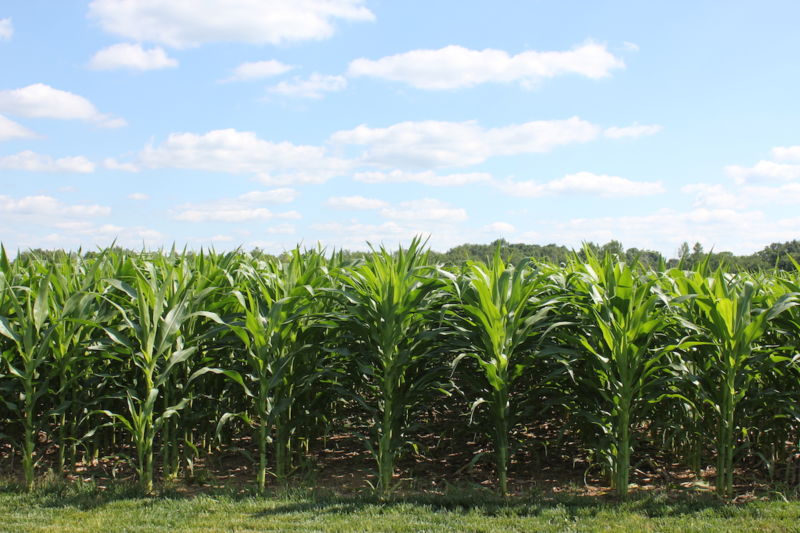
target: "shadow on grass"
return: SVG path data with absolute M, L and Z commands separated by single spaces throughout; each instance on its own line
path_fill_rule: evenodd
M 264 509 L 250 515 L 255 518 L 306 513 L 339 515 L 359 513 L 370 508 L 378 508 L 385 512 L 412 512 L 413 507 L 423 507 L 434 512 L 453 513 L 479 513 L 486 516 L 535 516 L 555 512 L 574 517 L 591 517 L 604 512 L 627 512 L 655 518 L 700 514 L 710 511 L 714 514 L 727 514 L 748 505 L 729 504 L 708 493 L 680 492 L 646 492 L 632 494 L 628 500 L 620 501 L 612 497 L 544 493 L 510 497 L 505 499 L 482 487 L 451 487 L 443 493 L 402 494 L 382 499 L 370 493 L 343 495 L 311 489 L 274 490 L 264 498 Z M 156 506 L 163 501 L 188 501 L 196 497 L 232 501 L 254 500 L 259 498 L 253 488 L 210 488 L 188 494 L 177 487 L 161 486 L 154 495 L 145 496 L 135 484 L 117 482 L 104 487 L 90 482 L 75 483 L 56 480 L 40 484 L 32 493 L 23 493 L 21 485 L 11 482 L 0 482 L 0 497 L 13 497 L 19 504 L 53 508 L 73 508 L 81 510 L 92 510 L 117 502 L 128 501 L 146 507 Z
M 388 512 L 403 512 L 414 507 L 423 507 L 435 512 L 456 513 L 479 513 L 485 516 L 501 516 L 534 517 L 557 510 L 571 517 L 591 517 L 604 512 L 630 512 L 653 518 L 672 517 L 699 514 L 711 511 L 717 514 L 732 506 L 710 494 L 687 494 L 649 493 L 633 494 L 626 502 L 607 497 L 567 495 L 546 496 L 540 495 L 520 496 L 503 499 L 490 491 L 460 491 L 449 494 L 425 494 L 401 496 L 382 499 L 372 495 L 307 497 L 274 502 L 264 509 L 251 515 L 255 518 L 312 512 L 316 514 L 344 514 L 355 513 L 376 507 Z

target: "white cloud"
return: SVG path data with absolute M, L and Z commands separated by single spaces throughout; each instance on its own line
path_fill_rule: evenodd
M 472 173 L 460 173 L 439 175 L 431 171 L 417 172 L 406 172 L 398 170 L 388 172 L 365 172 L 357 173 L 352 177 L 356 181 L 375 184 L 380 183 L 417 183 L 430 186 L 459 186 L 479 182 L 489 182 L 493 177 L 487 173 L 476 172 Z
M 725 171 L 728 176 L 734 179 L 736 183 L 741 184 L 752 181 L 788 181 L 800 179 L 800 165 L 784 164 L 771 161 L 762 160 L 752 167 L 747 167 L 736 165 L 732 165 L 725 167 Z
M 236 237 L 232 235 L 222 234 L 217 234 L 209 237 L 191 237 L 187 240 L 193 244 L 193 245 L 203 247 L 213 248 L 218 245 L 222 245 L 226 249 L 230 249 L 237 246 L 243 246 L 244 244 L 241 239 L 241 237 Z M 247 244 L 246 249 L 251 249 L 254 247 Z
M 264 230 L 267 234 L 274 235 L 292 235 L 296 233 L 296 229 L 294 225 L 290 224 L 280 224 L 276 225 L 270 226 Z
M 37 83 L 18 89 L 0 91 L 0 112 L 5 112 L 15 115 L 35 118 L 74 119 L 93 122 L 102 127 L 114 128 L 126 125 L 125 120 L 100 113 L 90 101 L 81 96 L 65 91 L 59 90 L 41 83 Z
M 349 21 L 372 21 L 375 17 L 364 5 L 364 0 L 112 0 L 93 0 L 89 6 L 89 16 L 97 21 L 104 30 L 139 42 L 154 42 L 175 47 L 190 47 L 209 42 L 242 42 L 254 44 L 275 44 L 308 40 L 318 40 L 330 37 L 334 31 L 333 22 L 338 19 Z
M 105 248 L 113 243 L 117 246 L 135 249 L 140 249 L 144 247 L 152 247 L 163 246 L 168 237 L 158 231 L 142 226 L 134 226 L 128 227 L 111 224 L 103 224 L 99 225 L 81 221 L 67 221 L 53 224 L 54 231 L 41 238 L 34 238 L 28 237 L 29 246 L 52 248 L 62 248 L 84 246 Z
M 448 223 L 461 222 L 467 219 L 467 212 L 463 209 L 454 207 L 437 199 L 427 198 L 403 202 L 393 205 L 383 200 L 358 196 L 350 196 L 346 197 L 330 197 L 325 204 L 336 209 L 353 210 L 376 210 L 381 217 L 405 223 L 420 223 L 427 225 L 433 222 L 439 222 Z M 413 232 L 420 232 L 416 228 Z
M 661 131 L 663 127 L 659 125 L 643 125 L 633 124 L 635 125 L 624 127 L 611 127 L 606 129 L 603 133 L 605 137 L 613 139 L 628 138 L 637 138 L 639 137 L 653 135 Z
M 221 222 L 234 223 L 281 218 L 297 219 L 302 217 L 296 212 L 274 213 L 267 208 L 246 206 L 235 202 L 219 202 L 211 204 L 188 204 L 179 207 L 173 218 L 184 221 L 193 222 Z
M 0 195 L 0 217 L 6 224 L 3 240 L 8 249 L 44 248 L 75 249 L 79 247 L 89 248 L 109 246 L 113 241 L 116 245 L 131 248 L 161 245 L 165 243 L 166 237 L 159 232 L 142 226 L 125 227 L 110 223 L 101 222 L 103 218 L 112 214 L 111 207 L 94 204 L 72 204 L 48 195 L 38 195 L 15 197 Z
M 772 155 L 775 159 L 779 160 L 800 161 L 800 145 L 796 146 L 784 147 L 776 147 L 772 149 Z
M 366 198 L 362 196 L 350 196 L 346 197 L 331 197 L 326 201 L 326 205 L 339 209 L 347 209 L 370 210 L 378 209 L 388 207 L 388 203 L 382 200 L 371 198 Z
M 747 202 L 739 195 L 732 192 L 726 187 L 720 184 L 695 183 L 684 186 L 680 189 L 682 193 L 687 194 L 694 195 L 695 198 L 693 204 L 694 207 L 722 208 L 741 208 L 745 206 Z
M 261 79 L 280 75 L 292 70 L 296 67 L 282 63 L 276 60 L 265 60 L 267 61 L 247 62 L 243 63 L 236 67 L 232 76 L 221 81 L 223 82 L 246 81 L 257 79 Z
M 343 76 L 327 75 L 323 75 L 316 73 L 312 73 L 308 79 L 303 79 L 295 77 L 292 81 L 283 81 L 274 86 L 267 88 L 269 92 L 286 96 L 299 98 L 316 99 L 322 98 L 325 93 L 340 91 L 347 87 L 347 81 Z
M 797 205 L 800 201 L 800 183 L 794 182 L 779 185 L 774 187 L 764 186 L 747 186 L 742 189 L 741 194 L 741 202 L 749 204 L 761 204 L 771 206 L 778 204 L 791 205 Z
M 222 199 L 217 201 L 199 204 L 185 204 L 179 207 L 177 213 L 173 214 L 175 219 L 192 222 L 240 222 L 275 219 L 297 219 L 302 217 L 295 211 L 280 213 L 275 213 L 259 205 L 266 203 L 287 203 L 293 201 L 296 197 L 296 190 L 285 188 L 268 191 L 253 191 L 240 195 L 235 199 Z
M 423 199 L 399 203 L 397 207 L 389 207 L 381 209 L 380 213 L 383 217 L 396 220 L 411 221 L 435 221 L 460 222 L 467 219 L 467 212 L 462 208 L 455 208 L 439 200 L 430 198 Z
M 0 213 L 7 216 L 38 219 L 42 221 L 50 221 L 55 217 L 78 218 L 104 216 L 109 215 L 112 210 L 108 207 L 97 205 L 84 205 L 80 204 L 72 205 L 67 204 L 53 197 L 44 195 L 28 196 L 16 199 L 5 195 L 0 195 Z
M 361 158 L 367 163 L 416 168 L 471 165 L 480 163 L 493 156 L 548 152 L 559 146 L 589 141 L 598 137 L 599 127 L 576 117 L 564 120 L 538 121 L 487 129 L 473 121 L 463 122 L 441 122 L 437 121 L 403 122 L 384 128 L 371 128 L 363 124 L 353 129 L 336 132 L 331 137 L 331 141 L 336 144 L 364 145 L 368 148 Z
M 754 210 L 718 209 L 698 208 L 682 212 L 666 208 L 644 216 L 582 218 L 561 222 L 549 223 L 545 233 L 557 242 L 578 247 L 582 241 L 607 242 L 612 239 L 619 240 L 629 247 L 656 249 L 672 257 L 682 241 L 699 242 L 707 249 L 726 250 L 736 253 L 752 253 L 770 242 L 781 242 L 797 238 L 797 229 L 800 225 L 800 217 L 779 219 L 769 218 L 761 211 Z
M 369 242 L 374 246 L 384 245 L 391 249 L 401 244 L 407 246 L 411 239 L 418 236 L 428 240 L 430 247 L 437 250 L 445 250 L 464 242 L 464 230 L 457 225 L 443 221 L 425 221 L 420 224 L 416 224 L 412 221 L 399 221 L 391 220 L 377 224 L 369 224 L 354 220 L 346 223 L 336 222 L 319 223 L 311 225 L 310 229 L 314 231 L 320 243 L 329 247 L 343 248 L 351 250 L 369 250 Z
M 36 172 L 58 172 L 81 173 L 92 173 L 95 169 L 95 165 L 83 156 L 67 157 L 55 159 L 48 155 L 38 154 L 28 150 L 14 155 L 4 156 L 0 157 L 0 169 L 29 171 Z
M 507 235 L 515 232 L 515 227 L 509 223 L 503 222 L 494 222 L 483 227 L 482 229 L 486 232 L 496 234 Z
M 129 69 L 143 71 L 177 67 L 178 61 L 169 57 L 163 49 L 158 47 L 145 50 L 140 44 L 124 43 L 119 43 L 100 50 L 92 58 L 89 63 L 89 68 L 99 70 Z
M 133 163 L 127 162 L 120 162 L 113 158 L 107 158 L 103 160 L 103 165 L 106 169 L 111 170 L 129 172 L 139 172 L 139 167 Z
M 418 234 L 416 230 L 393 221 L 389 221 L 379 224 L 365 224 L 355 221 L 346 224 L 335 222 L 312 224 L 311 229 L 321 233 L 330 233 L 340 237 L 335 240 L 336 244 L 352 250 L 362 250 L 367 248 L 367 242 L 380 243 L 387 239 L 408 240 Z
M 257 203 L 289 203 L 294 201 L 297 197 L 297 191 L 290 188 L 279 188 L 267 191 L 253 191 L 240 195 L 238 198 L 243 201 Z
M 561 194 L 585 194 L 606 197 L 620 197 L 653 195 L 665 192 L 663 185 L 659 182 L 639 182 L 616 176 L 599 175 L 588 172 L 579 172 L 574 174 L 570 174 L 558 179 L 542 183 L 535 181 L 508 181 L 497 182 L 497 186 L 506 193 L 518 197 L 540 197 Z
M 626 51 L 634 52 L 638 52 L 640 49 L 639 45 L 635 43 L 631 42 L 625 41 L 622 46 Z
M 145 193 L 141 193 L 137 192 L 136 193 L 132 193 L 128 195 L 128 199 L 134 200 L 137 201 L 143 201 L 147 200 L 151 197 Z
M 0 20 L 0 40 L 9 40 L 12 38 L 14 31 L 11 18 L 4 18 Z
M 13 139 L 30 138 L 36 137 L 35 133 L 19 124 L 1 115 L 0 116 L 0 141 L 4 141 Z
M 237 174 L 253 174 L 261 181 L 268 184 L 321 183 L 335 176 L 345 173 L 351 166 L 350 162 L 328 156 L 323 147 L 297 145 L 287 142 L 275 143 L 259 139 L 254 132 L 243 132 L 232 129 L 210 131 L 204 134 L 184 133 L 172 133 L 162 145 L 155 146 L 149 145 L 138 155 L 142 164 L 151 168 L 173 168 Z
M 505 51 L 493 49 L 473 50 L 454 45 L 435 50 L 415 50 L 374 60 L 362 58 L 351 61 L 348 70 L 348 76 L 367 76 L 403 82 L 418 88 L 439 90 L 467 87 L 489 82 L 507 83 L 518 82 L 529 88 L 541 80 L 567 74 L 576 74 L 595 79 L 609 76 L 612 70 L 625 67 L 622 60 L 609 53 L 604 45 L 588 43 L 566 51 L 550 51 L 546 52 L 528 51 L 511 56 Z

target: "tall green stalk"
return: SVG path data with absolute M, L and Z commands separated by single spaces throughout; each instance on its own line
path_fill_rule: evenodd
M 665 297 L 661 295 L 655 283 L 655 276 L 645 274 L 607 254 L 600 260 L 587 249 L 586 260 L 575 265 L 574 287 L 576 291 L 576 303 L 582 314 L 583 329 L 577 339 L 589 355 L 584 367 L 577 373 L 578 385 L 586 394 L 585 414 L 608 436 L 604 449 L 598 450 L 608 459 L 612 485 L 621 498 L 628 494 L 630 471 L 630 460 L 633 441 L 632 429 L 648 404 L 648 396 L 658 383 L 663 374 L 662 358 L 667 343 L 657 335 L 667 324 L 663 313 Z
M 501 259 L 498 248 L 491 264 L 468 263 L 463 281 L 456 278 L 450 286 L 454 293 L 457 304 L 451 307 L 452 326 L 456 332 L 456 345 L 460 354 L 454 362 L 454 367 L 467 356 L 477 363 L 482 379 L 466 381 L 473 384 L 478 397 L 473 404 L 473 413 L 480 404 L 488 406 L 493 433 L 499 489 L 504 496 L 508 491 L 507 474 L 510 454 L 509 432 L 517 423 L 522 407 L 511 398 L 518 379 L 527 373 L 544 372 L 540 349 L 543 332 L 556 325 L 549 312 L 552 303 L 543 298 L 543 288 L 547 277 L 526 260 L 509 266 Z
M 701 400 L 712 406 L 716 421 L 717 480 L 716 488 L 719 495 L 728 498 L 733 497 L 733 472 L 738 436 L 745 422 L 738 414 L 738 406 L 746 397 L 760 371 L 769 369 L 769 353 L 760 349 L 759 342 L 766 332 L 769 322 L 797 303 L 795 296 L 788 292 L 773 302 L 765 301 L 764 294 L 753 281 L 730 275 L 721 266 L 711 275 L 706 275 L 706 265 L 701 265 L 696 272 L 670 271 L 683 307 L 684 324 L 693 330 L 701 349 L 694 352 L 699 356 L 712 358 L 713 363 L 701 366 L 708 372 L 696 381 L 700 386 L 697 392 Z
M 392 253 L 384 248 L 374 250 L 367 261 L 357 267 L 346 269 L 341 276 L 342 289 L 337 292 L 342 309 L 337 326 L 342 329 L 337 344 L 353 356 L 353 378 L 358 404 L 365 408 L 371 419 L 371 438 L 366 442 L 377 464 L 378 476 L 377 491 L 384 496 L 392 489 L 395 460 L 402 446 L 409 415 L 433 389 L 444 369 L 431 357 L 436 349 L 431 343 L 436 337 L 442 310 L 435 304 L 441 295 L 441 281 L 435 278 L 419 239 L 414 239 L 409 247 Z
M 320 252 L 301 253 L 295 249 L 287 262 L 272 261 L 241 266 L 242 281 L 234 292 L 236 313 L 242 315 L 240 320 L 229 320 L 227 325 L 242 341 L 249 368 L 245 375 L 253 377 L 248 388 L 239 371 L 233 368 L 225 370 L 226 375 L 241 385 L 246 393 L 254 395 L 257 420 L 256 438 L 258 446 L 257 484 L 260 493 L 265 491 L 268 466 L 267 450 L 269 442 L 274 442 L 275 456 L 275 473 L 280 483 L 285 483 L 291 467 L 290 440 L 292 432 L 292 409 L 303 407 L 295 404 L 304 391 L 314 383 L 314 376 L 323 371 L 312 364 L 295 366 L 295 360 L 305 351 L 319 349 L 308 345 L 308 332 L 314 321 L 311 311 L 316 304 L 316 291 L 323 279 L 324 259 Z M 312 359 L 303 359 L 308 364 Z
M 142 490 L 149 493 L 153 490 L 154 446 L 157 433 L 169 418 L 176 415 L 190 399 L 186 396 L 174 398 L 172 404 L 159 408 L 159 400 L 168 385 L 171 373 L 177 368 L 187 363 L 197 347 L 189 344 L 199 339 L 185 339 L 182 335 L 181 326 L 192 314 L 192 306 L 198 302 L 192 292 L 193 274 L 178 277 L 175 266 L 163 258 L 158 262 L 146 262 L 142 265 L 125 265 L 130 274 L 129 279 L 111 279 L 107 281 L 116 291 L 116 298 L 107 297 L 107 301 L 118 311 L 118 324 L 114 327 L 99 323 L 120 354 L 129 358 L 136 370 L 136 385 L 127 385 L 125 394 L 127 409 L 125 414 L 101 410 L 119 422 L 132 436 L 137 455 L 136 468 Z
M 49 321 L 48 296 L 50 288 L 49 276 L 36 275 L 27 281 L 29 287 L 9 285 L 6 276 L 9 272 L 5 268 L 0 275 L 0 334 L 13 341 L 12 347 L 3 351 L 2 356 L 5 369 L 3 377 L 15 381 L 18 386 L 18 401 L 6 403 L 16 411 L 22 430 L 20 446 L 25 486 L 28 491 L 32 490 L 34 483 L 34 458 L 37 431 L 39 424 L 37 411 L 40 398 L 48 392 L 46 365 L 49 359 L 49 340 L 52 333 L 52 327 Z

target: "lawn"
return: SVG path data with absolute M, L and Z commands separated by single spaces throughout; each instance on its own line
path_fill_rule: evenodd
M 163 490 L 155 497 L 141 497 L 135 488 L 121 484 L 104 489 L 88 484 L 49 485 L 26 495 L 9 485 L 0 490 L 1 531 L 17 532 L 120 531 L 315 531 L 334 532 L 503 531 L 800 531 L 800 502 L 793 501 L 756 499 L 743 503 L 725 503 L 710 494 L 639 493 L 622 503 L 610 497 L 569 495 L 525 495 L 503 500 L 489 492 L 478 488 L 453 490 L 445 494 L 401 496 L 382 501 L 368 494 L 342 496 L 331 493 L 294 492 L 257 496 L 253 493 L 221 490 L 190 494 L 176 489 Z

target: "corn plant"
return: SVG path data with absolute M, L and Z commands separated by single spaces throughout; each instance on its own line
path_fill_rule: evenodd
M 125 388 L 126 412 L 112 412 L 106 409 L 101 411 L 119 422 L 131 434 L 137 454 L 135 465 L 141 488 L 145 493 L 153 490 L 153 453 L 156 434 L 166 421 L 186 405 L 188 397 L 175 398 L 175 403 L 159 409 L 157 402 L 168 386 L 171 373 L 178 367 L 186 363 L 195 351 L 197 346 L 188 344 L 180 329 L 190 316 L 193 302 L 192 274 L 178 281 L 171 265 L 163 257 L 159 263 L 149 261 L 137 266 L 126 261 L 125 267 L 130 273 L 130 279 L 111 279 L 106 282 L 117 291 L 116 298 L 106 297 L 106 301 L 116 308 L 118 324 L 113 325 L 97 324 L 104 330 L 119 354 L 131 360 L 136 375 L 121 377 L 129 383 Z
M 705 371 L 695 378 L 699 399 L 710 406 L 716 419 L 715 445 L 717 454 L 717 469 L 716 490 L 722 497 L 733 497 L 733 469 L 739 430 L 746 431 L 745 422 L 738 408 L 749 392 L 760 372 L 770 371 L 770 353 L 759 345 L 771 321 L 797 303 L 793 295 L 788 292 L 773 302 L 765 301 L 764 294 L 753 281 L 730 275 L 721 267 L 710 275 L 706 275 L 707 266 L 703 264 L 694 272 L 672 270 L 670 275 L 682 297 L 684 324 L 693 331 L 698 341 L 696 356 L 708 358 L 712 363 L 699 367 Z
M 51 268 L 51 289 L 48 293 L 48 305 L 51 316 L 52 328 L 49 341 L 51 354 L 48 362 L 55 405 L 52 415 L 57 417 L 57 430 L 56 441 L 58 448 L 56 469 L 60 474 L 64 470 L 68 442 L 70 451 L 70 463 L 74 462 L 76 444 L 79 439 L 77 432 L 82 409 L 86 402 L 80 398 L 81 380 L 91 368 L 92 356 L 88 349 L 94 340 L 97 330 L 92 324 L 105 320 L 97 315 L 101 310 L 95 290 L 100 280 L 104 259 L 102 255 L 90 263 L 78 258 L 58 263 Z
M 336 292 L 342 307 L 338 322 L 339 348 L 352 356 L 351 374 L 358 403 L 365 409 L 371 420 L 371 437 L 365 441 L 377 464 L 378 478 L 376 490 L 384 496 L 392 489 L 395 460 L 401 449 L 410 414 L 438 383 L 444 369 L 432 356 L 436 347 L 432 343 L 438 336 L 441 311 L 436 309 L 435 301 L 441 297 L 441 282 L 432 275 L 434 271 L 428 264 L 420 239 L 414 239 L 407 249 L 400 249 L 394 254 L 382 247 L 372 252 L 368 261 L 356 267 L 345 269 L 341 278 L 342 288 Z
M 4 370 L 1 379 L 16 382 L 16 400 L 6 400 L 6 405 L 17 415 L 22 427 L 21 441 L 18 445 L 21 451 L 24 479 L 26 490 L 32 490 L 34 483 L 34 456 L 37 431 L 40 425 L 37 412 L 39 401 L 48 391 L 46 366 L 50 356 L 50 339 L 52 328 L 49 320 L 48 297 L 50 286 L 49 276 L 36 272 L 26 281 L 29 286 L 10 286 L 6 276 L 11 272 L 8 263 L 3 261 L 5 267 L 0 273 L 0 334 L 11 340 L 11 345 L 2 352 Z
M 302 392 L 313 384 L 319 369 L 309 360 L 296 361 L 302 353 L 316 349 L 307 344 L 307 332 L 312 323 L 312 316 L 307 312 L 315 303 L 316 289 L 320 284 L 324 259 L 319 252 L 302 253 L 295 249 L 288 262 L 269 261 L 256 266 L 243 265 L 243 282 L 233 293 L 238 303 L 238 312 L 243 315 L 242 320 L 229 322 L 228 326 L 242 341 L 249 369 L 247 375 L 253 375 L 249 388 L 235 369 L 228 369 L 227 375 L 241 385 L 246 394 L 252 394 L 255 398 L 258 451 L 259 455 L 257 478 L 259 492 L 265 492 L 266 483 L 268 442 L 273 441 L 275 445 L 276 476 L 280 482 L 285 482 L 290 466 L 290 443 L 293 410 L 302 408 L 294 403 Z M 277 428 L 271 436 L 273 425 Z
M 654 277 L 641 274 L 632 266 L 616 260 L 608 253 L 600 260 L 587 249 L 585 253 L 586 261 L 574 265 L 577 275 L 574 279 L 574 286 L 585 329 L 578 334 L 578 341 L 590 357 L 584 361 L 585 367 L 576 372 L 578 385 L 588 397 L 585 413 L 604 434 L 606 443 L 600 454 L 607 458 L 613 488 L 622 498 L 628 493 L 631 451 L 633 446 L 632 429 L 638 422 L 662 376 L 662 358 L 667 344 L 658 336 L 666 324 L 663 313 L 665 298 L 657 289 Z
M 472 403 L 472 412 L 481 405 L 488 406 L 493 432 L 496 458 L 495 460 L 501 494 L 507 494 L 507 473 L 510 454 L 509 432 L 516 424 L 521 413 L 521 407 L 512 396 L 520 377 L 527 373 L 541 372 L 545 368 L 542 363 L 541 340 L 546 331 L 556 325 L 550 314 L 552 302 L 542 299 L 542 290 L 546 276 L 536 269 L 529 260 L 524 260 L 515 265 L 508 265 L 502 260 L 498 248 L 490 265 L 475 262 L 468 264 L 463 282 L 456 280 L 451 284 L 456 304 L 451 307 L 452 326 L 457 333 L 456 348 L 460 354 L 453 362 L 454 370 L 461 360 L 468 357 L 477 362 L 481 378 L 469 380 L 479 397 Z

